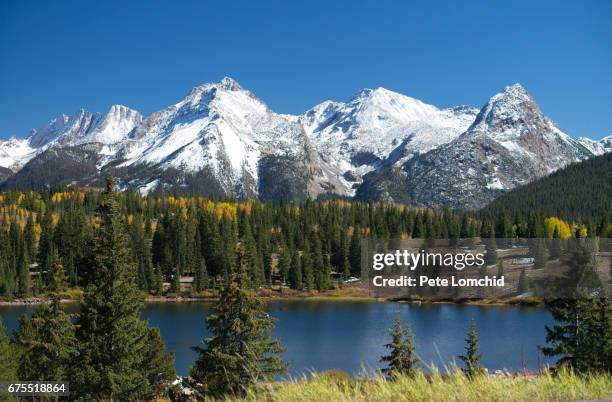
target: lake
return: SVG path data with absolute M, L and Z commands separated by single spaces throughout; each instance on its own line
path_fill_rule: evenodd
M 290 374 L 294 376 L 313 370 L 319 371 L 337 368 L 355 375 L 361 373 L 364 368 L 370 370 L 380 367 L 379 358 L 385 351 L 383 345 L 389 341 L 388 332 L 398 311 L 405 322 L 412 322 L 418 356 L 423 362 L 441 367 L 463 352 L 465 336 L 471 319 L 476 319 L 484 365 L 490 370 L 505 369 L 516 371 L 524 369 L 535 370 L 542 364 L 553 362 L 543 358 L 537 347 L 545 343 L 545 326 L 553 323 L 550 313 L 542 308 L 503 306 L 466 306 L 450 304 L 430 304 L 414 305 L 390 302 L 306 300 L 270 301 L 268 308 L 269 313 L 278 320 L 274 333 L 287 350 L 283 358 L 291 364 Z M 168 350 L 176 353 L 176 367 L 178 375 L 186 375 L 197 354 L 189 349 L 207 335 L 203 319 L 211 310 L 211 303 L 187 303 L 147 303 L 143 316 L 153 326 L 159 326 Z M 34 306 L 0 306 L 0 312 L 9 335 L 16 328 L 19 315 L 33 312 Z M 65 306 L 68 312 L 78 312 L 78 304 Z

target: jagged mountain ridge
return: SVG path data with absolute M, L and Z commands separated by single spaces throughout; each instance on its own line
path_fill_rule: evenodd
M 547 175 L 571 163 L 592 157 L 593 153 L 578 141 L 565 134 L 549 119 L 543 115 L 535 101 L 522 86 L 517 84 L 506 88 L 487 102 L 469 128 L 456 139 L 422 155 L 418 155 L 398 167 L 372 173 L 366 177 L 357 194 L 358 199 L 380 199 L 390 201 L 400 201 L 426 207 L 443 207 L 475 209 L 487 204 L 505 191 Z
M 360 182 L 363 174 L 389 164 L 399 163 L 418 153 L 426 152 L 452 140 L 461 134 L 473 122 L 478 110 L 467 106 L 463 106 L 441 110 L 418 100 L 383 88 L 361 90 L 347 103 L 328 101 L 321 103 L 300 116 L 300 120 L 319 152 L 337 168 L 345 173 L 344 178 L 349 182 Z
M 138 112 L 123 106 L 112 106 L 105 115 L 82 110 L 70 117 L 62 115 L 24 139 L 0 140 L 0 166 L 17 172 L 5 181 L 4 186 L 42 185 L 57 181 L 60 176 L 63 183 L 94 186 L 105 170 L 112 167 L 124 186 L 133 186 L 144 192 L 160 189 L 171 189 L 265 199 L 301 199 L 327 194 L 351 196 L 356 192 L 359 199 L 409 202 L 425 206 L 445 206 L 474 208 L 477 203 L 490 201 L 490 190 L 500 192 L 542 175 L 526 173 L 525 165 L 547 174 L 571 162 L 591 156 L 605 149 L 606 144 L 584 139 L 575 140 L 565 134 L 540 112 L 535 102 L 522 87 L 516 85 L 495 96 L 480 110 L 467 106 L 442 109 L 382 88 L 361 90 L 348 103 L 325 101 L 299 116 L 275 114 L 263 102 L 227 76 L 221 82 L 198 85 L 182 100 L 145 118 Z M 492 172 L 476 175 L 456 169 L 469 153 L 496 161 L 485 165 Z M 469 201 L 469 194 L 482 188 L 488 196 Z M 41 171 L 45 162 L 63 174 Z M 62 169 L 62 158 L 70 158 L 70 169 Z M 79 166 L 87 175 L 79 174 Z M 457 192 L 458 183 L 464 188 Z
M 578 138 L 577 141 L 579 142 L 592 152 L 595 155 L 602 155 L 609 152 L 612 152 L 612 135 L 605 137 L 598 141 L 583 137 Z
M 35 131 L 25 140 L 12 140 L 4 148 L 14 143 L 27 150 L 12 158 L 0 159 L 6 166 L 17 170 L 16 176 L 6 182 L 13 187 L 19 184 L 19 175 L 27 175 L 26 183 L 51 181 L 57 176 L 50 172 L 38 173 L 21 167 L 27 162 L 41 157 L 57 165 L 59 152 L 49 152 L 55 149 L 71 149 L 62 155 L 71 156 L 77 164 L 87 160 L 86 171 L 93 160 L 100 173 L 112 166 L 124 186 L 133 186 L 147 192 L 156 188 L 173 187 L 189 191 L 195 180 L 202 186 L 214 188 L 217 193 L 245 198 L 253 197 L 302 199 L 307 196 L 314 197 L 330 189 L 341 195 L 346 195 L 346 188 L 336 179 L 340 174 L 320 160 L 297 117 L 277 114 L 273 112 L 260 100 L 233 80 L 226 77 L 218 83 L 204 84 L 192 89 L 185 99 L 143 119 L 139 113 L 123 107 L 113 107 L 105 116 L 82 110 L 70 117 L 62 116 L 51 121 L 46 127 Z M 96 176 L 79 177 L 77 168 L 73 177 L 61 176 L 64 182 L 85 185 L 95 184 Z M 87 149 L 88 153 L 96 147 L 95 158 L 78 155 Z M 268 179 L 269 171 L 275 173 L 275 180 Z
M 5 141 L 0 141 L 0 166 L 17 172 L 30 160 L 48 149 L 55 147 L 71 147 L 84 144 L 93 143 L 110 146 L 123 140 L 127 134 L 142 122 L 142 116 L 139 112 L 122 105 L 112 105 L 105 114 L 91 112 L 83 109 L 70 116 L 64 114 L 51 120 L 48 124 L 41 128 L 32 130 L 29 136 L 25 139 L 12 138 Z

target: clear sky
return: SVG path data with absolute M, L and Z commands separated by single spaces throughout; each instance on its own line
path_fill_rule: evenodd
M 325 99 L 348 100 L 360 88 L 382 86 L 442 107 L 460 104 L 482 106 L 488 98 L 506 86 L 520 81 L 536 99 L 545 113 L 571 135 L 599 138 L 612 133 L 612 1 L 341 1 L 158 1 L 52 1 L 8 0 L 0 1 L 0 139 L 12 135 L 25 136 L 31 127 L 38 127 L 61 112 L 69 114 L 82 107 L 100 112 L 117 102 L 149 114 L 183 98 L 193 86 L 231 76 L 280 113 L 300 113 Z

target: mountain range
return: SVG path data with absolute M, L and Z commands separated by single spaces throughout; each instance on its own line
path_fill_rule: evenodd
M 0 181 L 3 188 L 39 187 L 54 184 L 97 186 L 108 169 L 112 169 L 121 186 L 137 188 L 140 192 L 171 191 L 267 200 L 301 200 L 320 197 L 349 197 L 358 199 L 408 203 L 423 207 L 480 208 L 508 190 L 547 175 L 571 163 L 612 151 L 612 135 L 599 141 L 586 138 L 575 139 L 566 134 L 542 113 L 534 99 L 518 83 L 493 96 L 481 109 L 464 106 L 441 109 L 418 100 L 383 88 L 361 90 L 347 102 L 326 101 L 297 116 L 275 113 L 262 100 L 227 76 L 219 82 L 197 86 L 182 100 L 146 117 L 129 107 L 114 104 L 105 114 L 81 110 L 71 116 L 61 115 L 22 139 L 12 138 L 0 142 Z

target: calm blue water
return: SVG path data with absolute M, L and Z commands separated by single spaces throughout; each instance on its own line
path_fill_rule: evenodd
M 398 311 L 404 320 L 412 323 L 418 355 L 423 362 L 442 366 L 463 352 L 465 335 L 472 316 L 476 320 L 483 354 L 483 363 L 490 370 L 506 368 L 510 370 L 520 370 L 524 367 L 533 370 L 550 361 L 543 359 L 536 346 L 544 344 L 545 334 L 544 325 L 553 323 L 549 311 L 539 308 L 481 306 L 435 305 L 411 305 L 388 302 L 299 300 L 295 301 L 274 301 L 269 303 L 269 313 L 278 319 L 274 335 L 279 338 L 287 351 L 283 358 L 291 363 L 290 374 L 297 375 L 313 370 L 317 371 L 338 368 L 353 374 L 359 374 L 363 368 L 374 369 L 380 367 L 378 360 L 384 352 L 384 344 L 388 342 L 388 332 Z M 207 335 L 204 324 L 204 318 L 210 311 L 210 303 L 156 303 L 147 305 L 143 315 L 151 325 L 160 327 L 168 350 L 176 353 L 176 367 L 178 375 L 186 375 L 197 355 L 189 349 Z M 33 312 L 34 306 L 0 306 L 0 313 L 9 334 L 16 328 L 18 318 L 21 314 Z M 78 311 L 78 305 L 70 305 L 65 308 L 70 312 Z

